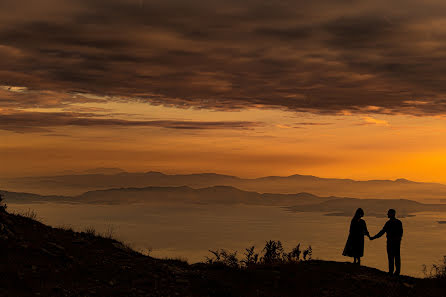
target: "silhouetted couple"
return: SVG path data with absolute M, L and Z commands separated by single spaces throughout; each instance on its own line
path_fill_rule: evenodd
M 393 209 L 389 209 L 387 215 L 389 219 L 379 233 L 372 237 L 371 238 L 365 222 L 362 218 L 364 215 L 364 211 L 359 207 L 351 221 L 350 230 L 346 245 L 342 254 L 345 256 L 353 257 L 356 264 L 360 265 L 361 258 L 364 254 L 364 236 L 368 236 L 370 240 L 373 240 L 380 237 L 386 233 L 387 241 L 387 249 L 389 268 L 389 274 L 399 276 L 401 269 L 401 264 L 400 249 L 403 232 L 402 222 L 396 218 L 396 211 Z

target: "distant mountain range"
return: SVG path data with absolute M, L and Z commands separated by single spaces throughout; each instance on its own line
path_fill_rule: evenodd
M 398 217 L 403 217 L 413 215 L 418 212 L 446 212 L 446 204 L 426 204 L 417 202 L 412 200 L 400 199 L 367 199 L 345 198 L 336 198 L 313 204 L 298 205 L 287 207 L 290 211 L 301 212 L 323 212 L 332 216 L 352 216 L 358 207 L 360 207 L 364 209 L 366 216 L 385 217 L 387 216 L 387 210 L 391 208 L 396 209 Z
M 193 188 L 202 188 L 216 186 L 228 186 L 247 191 L 253 191 L 261 193 L 279 193 L 286 194 L 304 192 L 312 193 L 319 196 L 332 196 L 367 198 L 404 199 L 414 199 L 418 201 L 425 201 L 429 199 L 446 199 L 446 185 L 434 183 L 413 182 L 405 179 L 357 181 L 349 179 L 322 178 L 305 175 L 293 175 L 284 177 L 273 176 L 251 179 L 246 179 L 232 176 L 209 173 L 181 175 L 169 175 L 158 172 L 134 173 L 122 172 L 116 168 L 104 168 L 93 170 L 87 173 L 53 176 L 0 179 L 0 188 L 12 191 L 23 191 L 47 195 L 76 195 L 93 190 L 102 190 L 111 188 L 150 187 L 172 187 L 187 186 Z
M 264 205 L 269 205 L 286 206 L 317 203 L 331 199 L 334 197 L 319 197 L 308 193 L 288 194 L 273 194 L 252 192 L 240 190 L 233 187 L 223 186 L 216 186 L 205 188 L 194 189 L 187 186 L 180 187 L 155 187 L 133 188 L 120 188 L 89 191 L 77 196 L 39 195 L 35 194 L 4 191 L 0 191 L 7 203 L 28 203 L 51 202 L 80 203 L 109 204 L 153 203 L 160 204 L 206 204 L 210 205 L 229 204 Z
M 7 203 L 38 203 L 53 202 L 116 205 L 140 203 L 146 204 L 169 205 L 174 204 L 175 206 L 199 204 L 214 207 L 221 205 L 235 205 L 278 206 L 296 212 L 322 212 L 328 215 L 351 216 L 358 207 L 364 208 L 367 216 L 384 216 L 389 208 L 396 208 L 399 216 L 407 216 L 417 212 L 426 211 L 435 211 L 446 212 L 446 204 L 427 204 L 405 199 L 367 199 L 331 197 L 321 197 L 308 193 L 284 194 L 259 193 L 240 190 L 234 187 L 222 186 L 195 189 L 185 186 L 179 187 L 155 187 L 133 188 L 121 188 L 91 191 L 75 196 L 44 196 L 35 194 L 0 191 Z

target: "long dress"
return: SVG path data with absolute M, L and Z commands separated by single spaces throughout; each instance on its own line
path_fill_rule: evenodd
M 345 256 L 358 258 L 364 256 L 364 236 L 369 234 L 365 221 L 362 219 L 352 219 L 350 227 L 350 231 L 344 250 L 342 254 Z

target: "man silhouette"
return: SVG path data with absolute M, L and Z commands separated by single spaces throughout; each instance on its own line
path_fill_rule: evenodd
M 395 209 L 389 209 L 387 215 L 389 219 L 386 223 L 381 231 L 369 239 L 373 240 L 380 237 L 385 233 L 387 238 L 387 249 L 389 269 L 389 275 L 399 276 L 401 269 L 401 264 L 400 249 L 403 232 L 402 222 L 395 217 L 396 213 Z M 394 265 L 396 269 L 394 274 Z

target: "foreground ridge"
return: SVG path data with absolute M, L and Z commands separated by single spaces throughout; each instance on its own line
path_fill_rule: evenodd
M 402 277 L 398 279 L 388 277 L 384 272 L 369 267 L 358 267 L 354 264 L 314 260 L 290 264 L 270 265 L 256 265 L 243 269 L 201 263 L 190 265 L 181 260 L 156 259 L 136 252 L 117 240 L 96 235 L 92 232 L 75 232 L 70 229 L 52 228 L 30 218 L 0 211 L 0 244 L 3 258 L 0 262 L 0 296 L 381 296 L 443 296 L 445 283 L 437 280 Z

